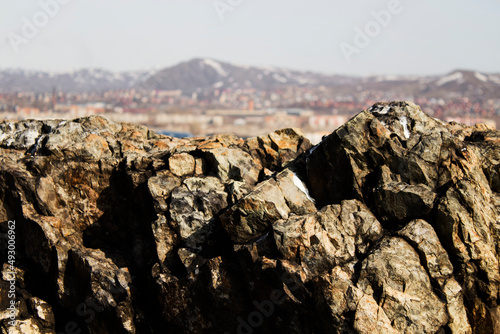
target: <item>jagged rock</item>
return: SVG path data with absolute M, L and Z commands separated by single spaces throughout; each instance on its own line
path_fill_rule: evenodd
M 230 203 L 234 205 L 235 204 L 245 196 L 252 190 L 252 187 L 251 187 L 244 182 L 240 181 L 235 181 L 233 180 L 228 183 L 226 187 L 226 191 L 229 193 L 230 197 Z
M 403 331 L 399 331 L 392 327 L 391 321 L 382 307 L 377 304 L 377 302 L 371 294 L 365 294 L 362 290 L 352 287 L 348 292 L 351 307 L 355 313 L 354 323 L 354 327 L 358 333 L 368 334 L 371 333 L 394 333 L 406 332 L 407 328 L 403 328 Z M 418 332 L 414 326 L 408 330 L 409 333 Z
M 330 270 L 336 266 L 342 266 L 365 253 L 370 246 L 382 237 L 382 226 L 364 205 L 355 200 L 345 201 L 340 205 L 327 206 L 318 212 L 307 216 L 300 216 L 292 217 L 287 220 L 280 220 L 273 225 L 274 235 L 279 252 L 287 260 L 301 264 L 310 277 Z
M 367 295 L 374 296 L 377 305 L 382 308 L 373 314 L 382 313 L 390 320 L 391 325 L 396 332 L 435 333 L 447 324 L 448 320 L 445 304 L 434 292 L 429 278 L 425 270 L 421 265 L 417 252 L 406 242 L 398 238 L 388 238 L 383 241 L 363 262 L 359 279 L 357 286 Z M 367 312 L 364 307 L 359 312 Z M 366 302 L 370 302 L 369 298 Z
M 34 146 L 42 135 L 42 134 L 50 132 L 52 128 L 56 127 L 60 121 L 55 120 L 51 121 L 39 121 L 30 120 L 23 122 L 5 122 L 0 123 L 0 146 L 17 150 L 28 150 Z
M 467 310 L 464 304 L 462 289 L 460 285 L 454 278 L 451 278 L 446 281 L 443 291 L 447 305 L 448 314 L 450 318 L 448 325 L 447 325 L 452 333 L 468 334 L 473 333 L 467 315 Z M 493 328 L 495 331 L 497 330 Z
M 453 273 L 453 267 L 446 252 L 442 246 L 437 235 L 431 225 L 422 220 L 413 220 L 401 230 L 397 233 L 409 242 L 414 245 L 416 249 L 422 256 L 425 261 L 425 266 L 428 271 L 431 278 L 437 281 L 441 288 L 443 287 L 447 278 L 451 277 Z
M 177 139 L 156 134 L 142 126 L 109 122 L 100 116 L 71 120 L 0 122 L 0 255 L 7 260 L 9 220 L 16 224 L 16 326 L 8 330 L 7 313 L 0 311 L 0 326 L 3 332 L 34 333 L 74 332 L 91 333 L 260 333 L 494 333 L 500 331 L 499 283 L 500 225 L 500 132 L 481 125 L 469 127 L 455 123 L 445 124 L 424 114 L 415 104 L 404 102 L 380 103 L 364 111 L 313 147 L 298 129 L 284 129 L 265 136 L 243 140 L 232 135 Z M 5 310 L 8 274 L 3 272 L 0 284 L 0 310 Z
M 155 176 L 148 179 L 148 188 L 151 195 L 154 201 L 156 212 L 164 212 L 168 210 L 168 201 L 173 190 L 182 184 L 180 179 L 167 170 L 168 171 L 161 171 Z
M 180 177 L 194 174 L 195 168 L 195 161 L 194 157 L 189 154 L 185 153 L 181 153 L 173 155 L 169 159 L 169 167 L 171 172 L 175 175 Z
M 409 243 L 413 245 L 424 261 L 425 267 L 429 274 L 430 278 L 438 284 L 440 289 L 445 297 L 447 303 L 448 313 L 451 319 L 448 325 L 452 333 L 472 333 L 463 301 L 463 297 L 462 288 L 453 277 L 453 267 L 445 250 L 442 246 L 435 231 L 430 224 L 422 220 L 414 220 L 397 233 L 406 239 Z
M 43 300 L 37 297 L 33 297 L 29 292 L 24 289 L 25 285 L 24 279 L 26 272 L 18 267 L 11 268 L 9 264 L 4 264 L 2 272 L 2 279 L 0 282 L 0 317 L 0 328 L 3 333 L 14 333 L 53 334 L 55 326 L 54 314 L 51 306 Z M 12 291 L 11 286 L 15 287 L 15 300 L 11 295 Z M 12 308 L 11 299 L 16 303 L 13 310 Z M 12 322 L 12 315 L 16 316 Z
M 53 331 L 44 331 L 40 325 L 38 324 L 36 320 L 32 318 L 17 321 L 15 325 L 7 327 L 2 328 L 2 332 L 7 334 L 35 334 L 56 333 Z
M 257 182 L 261 166 L 247 153 L 240 149 L 221 147 L 220 148 L 206 149 L 203 151 L 208 162 L 217 176 L 222 182 L 226 182 L 230 180 L 243 181 L 253 186 Z
M 402 181 L 411 185 L 423 184 L 434 190 L 437 180 L 437 172 L 436 165 L 440 154 L 441 138 L 447 131 L 442 123 L 424 114 L 419 107 L 411 103 L 398 102 L 390 104 L 386 103 L 378 104 L 368 110 L 362 112 L 338 129 L 319 144 L 308 156 L 308 181 L 312 197 L 316 199 L 320 205 L 338 203 L 344 199 L 363 199 L 367 197 L 377 183 L 378 168 L 386 164 L 390 169 L 391 173 L 399 175 Z M 331 170 L 337 171 L 332 175 Z
M 291 214 L 306 214 L 316 211 L 315 205 L 309 196 L 307 190 L 302 182 L 294 172 L 286 169 L 275 177 L 261 183 L 249 194 L 242 199 L 227 211 L 221 218 L 223 226 L 227 230 L 233 241 L 237 243 L 245 243 L 260 236 L 275 222 L 281 219 L 287 218 Z
M 136 333 L 136 330 L 133 319 L 133 311 L 130 288 L 131 278 L 127 268 L 118 268 L 102 251 L 86 249 L 78 252 L 70 252 L 65 277 L 65 295 L 62 302 L 69 308 L 78 309 L 80 301 L 91 299 L 96 306 L 99 313 L 93 321 L 92 327 L 103 329 L 111 327 L 113 331 L 118 331 L 126 333 Z M 90 291 L 81 291 L 79 287 L 90 284 Z M 106 319 L 110 316 L 114 321 Z
M 224 227 L 235 242 L 240 243 L 245 243 L 262 235 L 269 227 L 275 221 L 288 217 L 290 210 L 276 180 L 271 179 L 261 184 L 252 192 L 236 204 L 220 218 Z
M 249 139 L 245 142 L 253 157 L 260 160 L 265 168 L 274 170 L 280 167 L 284 167 L 296 157 L 310 149 L 312 145 L 308 139 L 304 137 L 304 135 L 301 130 L 290 128 L 277 131 L 268 135 Z
M 170 208 L 170 216 L 174 226 L 176 226 L 181 239 L 190 247 L 199 247 L 203 242 L 205 235 L 209 232 L 202 229 L 223 209 L 227 207 L 227 195 L 224 190 L 224 186 L 217 178 L 211 177 L 201 178 L 197 177 L 185 179 L 182 185 L 173 191 Z
M 430 214 L 434 206 L 434 202 L 436 198 L 436 194 L 428 187 L 422 184 L 412 185 L 402 182 L 392 182 L 383 184 L 380 188 L 375 189 L 374 202 L 378 209 L 380 216 L 383 220 L 397 222 L 404 222 L 416 217 L 425 217 Z
M 194 174 L 197 175 L 203 175 L 205 174 L 207 169 L 206 165 L 207 165 L 205 160 L 201 158 L 196 158 L 195 161 L 195 167 Z
M 159 260 L 162 265 L 165 262 L 171 253 L 180 242 L 180 237 L 175 231 L 171 224 L 168 223 L 166 218 L 164 215 L 160 215 L 156 221 L 152 223 L 152 230 L 154 235 L 156 248 L 156 252 Z

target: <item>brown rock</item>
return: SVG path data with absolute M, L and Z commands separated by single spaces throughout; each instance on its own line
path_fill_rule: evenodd
M 177 176 L 181 177 L 190 175 L 194 174 L 195 168 L 195 159 L 189 154 L 183 153 L 173 155 L 169 159 L 169 168 L 172 173 Z
M 290 212 L 283 194 L 277 183 L 273 178 L 260 184 L 249 194 L 227 211 L 221 218 L 222 224 L 229 234 L 234 242 L 239 243 L 246 243 L 258 237 L 264 233 L 272 223 L 280 219 L 287 218 Z
M 245 243 L 260 236 L 276 221 L 281 219 L 288 218 L 290 213 L 297 214 L 305 214 L 317 211 L 315 205 L 309 196 L 307 190 L 302 182 L 295 173 L 287 169 L 276 176 L 276 179 L 272 178 L 261 183 L 249 194 L 242 199 L 232 207 L 221 217 L 222 225 L 228 232 L 233 241 L 237 243 Z
M 374 202 L 378 209 L 381 218 L 387 221 L 398 222 L 404 222 L 416 217 L 425 217 L 430 214 L 434 206 L 434 202 L 436 198 L 436 194 L 430 188 L 423 184 L 412 185 L 402 182 L 390 182 L 376 188 L 374 196 L 375 198 Z
M 301 264 L 305 269 L 309 277 L 313 277 L 331 269 L 336 266 L 341 266 L 355 259 L 358 254 L 363 254 L 369 246 L 382 237 L 382 228 L 380 224 L 364 205 L 356 201 L 344 201 L 341 205 L 328 206 L 316 213 L 305 216 L 297 216 L 291 217 L 287 220 L 281 220 L 273 224 L 274 235 L 279 252 L 285 259 Z
M 207 161 L 212 170 L 222 182 L 226 182 L 232 179 L 238 181 L 243 181 L 253 186 L 257 181 L 261 167 L 258 162 L 253 159 L 248 153 L 239 149 L 231 148 L 221 147 L 213 149 L 205 150 L 204 151 Z
M 435 164 L 439 155 L 439 144 L 433 139 L 440 138 L 440 134 L 447 131 L 441 123 L 423 113 L 420 108 L 412 103 L 401 102 L 381 103 L 359 114 L 322 141 L 308 156 L 308 184 L 311 190 L 312 197 L 316 199 L 319 205 L 338 203 L 342 200 L 354 198 L 363 199 L 367 194 L 365 189 L 372 180 L 381 165 L 387 164 L 393 174 L 400 174 L 402 181 L 412 185 L 422 183 L 434 190 L 437 179 Z
M 254 332 L 329 333 L 391 332 L 406 333 L 494 333 L 499 331 L 500 177 L 500 132 L 480 125 L 474 127 L 443 123 L 428 116 L 410 102 L 380 103 L 356 116 L 313 148 L 299 130 L 288 129 L 246 140 L 230 135 L 177 139 L 159 135 L 142 126 L 113 123 L 101 117 L 88 117 L 75 120 L 1 122 L 0 130 L 0 253 L 7 254 L 8 220 L 16 220 L 17 305 L 19 322 L 13 332 L 51 333 L 76 319 L 84 333 L 220 333 L 241 331 L 246 322 Z M 0 279 L 0 309 L 5 310 L 9 283 Z M 93 321 L 79 315 L 79 307 L 95 311 Z M 7 332 L 6 313 L 0 311 L 0 327 Z
M 181 180 L 168 171 L 162 171 L 156 176 L 148 179 L 148 188 L 151 195 L 154 201 L 157 212 L 163 212 L 168 210 L 168 201 L 170 197 L 172 191 L 176 188 L 181 185 Z
M 225 193 L 223 184 L 216 178 L 212 177 L 193 177 L 184 180 L 183 185 L 175 189 L 172 193 L 172 197 L 170 207 L 170 216 L 173 224 L 178 230 L 179 236 L 185 243 L 191 247 L 199 247 L 209 230 L 207 229 L 210 222 L 221 210 L 227 207 L 227 194 Z
M 449 323 L 445 305 L 434 292 L 429 278 L 424 268 L 421 266 L 419 256 L 409 244 L 398 238 L 390 238 L 384 240 L 363 262 L 359 279 L 357 286 L 367 295 L 376 296 L 376 304 L 381 307 L 392 325 L 397 332 L 434 333 Z M 369 300 L 373 306 L 366 306 L 374 311 L 373 301 Z

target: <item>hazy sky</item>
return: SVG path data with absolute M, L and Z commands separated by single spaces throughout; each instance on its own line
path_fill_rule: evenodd
M 21 68 L 51 70 L 57 71 L 87 67 L 99 67 L 117 71 L 162 68 L 196 57 L 208 57 L 242 64 L 279 66 L 295 69 L 348 74 L 432 74 L 445 73 L 454 69 L 473 69 L 489 72 L 500 72 L 500 1 L 496 0 L 353 0 L 121 0 L 0 0 L 0 68 Z M 380 14 L 378 24 L 372 12 L 392 13 L 390 16 Z

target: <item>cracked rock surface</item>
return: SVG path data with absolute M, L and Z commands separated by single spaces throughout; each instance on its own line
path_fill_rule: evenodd
M 481 125 L 469 127 L 455 123 L 447 124 L 431 118 L 410 102 L 379 103 L 360 113 L 313 147 L 298 129 L 284 129 L 265 136 L 243 139 L 231 135 L 178 139 L 159 135 L 142 126 L 110 122 L 98 116 L 71 120 L 0 122 L 0 219 L 2 275 L 0 281 L 0 328 L 3 333 L 426 333 L 500 333 L 500 132 Z M 16 221 L 16 268 L 7 265 L 7 243 L 8 221 Z M 9 324 L 9 312 L 12 269 L 15 275 L 16 325 Z

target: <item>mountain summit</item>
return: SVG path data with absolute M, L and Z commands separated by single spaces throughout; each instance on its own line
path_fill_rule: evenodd
M 146 84 L 150 85 L 156 89 L 169 90 L 180 89 L 187 93 L 198 92 L 214 89 L 239 88 L 254 88 L 260 90 L 267 90 L 285 85 L 306 85 L 321 84 L 320 79 L 325 76 L 308 72 L 294 71 L 272 67 L 256 67 L 240 65 L 217 61 L 209 58 L 201 59 L 197 58 L 160 71 L 147 80 Z

